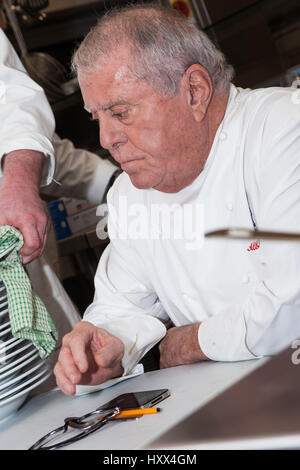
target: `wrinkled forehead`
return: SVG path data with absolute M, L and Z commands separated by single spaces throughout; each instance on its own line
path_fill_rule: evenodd
M 78 70 L 78 78 L 80 86 L 93 86 L 96 82 L 98 85 L 106 90 L 110 88 L 129 86 L 135 84 L 138 80 L 136 76 L 132 72 L 129 67 L 130 63 L 129 55 L 124 52 L 119 54 L 113 54 L 99 58 L 95 64 L 88 68 Z
M 127 102 L 130 103 L 135 102 L 140 99 L 145 98 L 154 93 L 154 90 L 144 81 L 136 77 L 129 68 L 125 60 L 115 57 L 110 60 L 105 59 L 97 64 L 97 67 L 89 70 L 79 71 L 78 78 L 84 102 L 84 106 L 87 111 L 92 112 L 111 108 L 113 103 Z

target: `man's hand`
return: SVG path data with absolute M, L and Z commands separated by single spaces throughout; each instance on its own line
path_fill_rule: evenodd
M 28 263 L 41 255 L 45 247 L 50 226 L 44 205 L 39 195 L 39 187 L 42 164 L 44 156 L 39 152 L 28 150 L 20 150 L 9 153 L 4 157 L 3 172 L 3 176 L 0 188 L 0 225 L 10 225 L 20 230 L 24 239 L 24 245 L 20 251 L 23 258 L 23 264 Z
M 160 353 L 160 368 L 165 368 L 180 365 L 194 363 L 203 360 L 208 360 L 200 348 L 198 340 L 198 331 L 200 323 L 193 324 L 179 327 L 173 327 L 168 330 L 165 337 L 161 342 L 159 347 Z
M 88 322 L 82 321 L 75 325 L 73 331 L 64 336 L 62 345 L 58 360 L 54 368 L 57 384 L 66 395 L 74 395 L 77 384 L 86 385 L 96 385 L 123 374 L 123 369 L 121 361 L 124 354 L 124 345 L 120 339 L 108 333 L 106 330 L 99 328 Z

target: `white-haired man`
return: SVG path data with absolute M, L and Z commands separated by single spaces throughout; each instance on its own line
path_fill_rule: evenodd
M 77 72 L 86 108 L 99 123 L 101 144 L 108 149 L 124 171 L 108 194 L 110 213 L 108 226 L 111 242 L 101 258 L 95 279 L 95 298 L 81 322 L 64 339 L 55 372 L 57 383 L 66 394 L 75 394 L 76 384 L 95 384 L 123 374 L 128 374 L 145 353 L 160 341 L 160 367 L 169 367 L 208 359 L 226 361 L 245 360 L 274 354 L 300 335 L 300 250 L 298 245 L 219 241 L 209 240 L 201 247 L 191 224 L 201 212 L 193 209 L 204 206 L 204 226 L 206 231 L 230 226 L 298 231 L 300 223 L 299 106 L 293 103 L 293 91 L 288 89 L 241 90 L 231 84 L 233 72 L 224 57 L 204 34 L 171 9 L 153 5 L 136 6 L 111 12 L 98 22 L 74 55 L 73 63 Z M 166 211 L 161 218 L 150 215 L 157 206 L 169 209 L 167 218 L 174 230 L 165 231 Z M 185 218 L 181 216 L 185 209 L 192 216 Z M 143 213 L 142 221 L 135 216 Z

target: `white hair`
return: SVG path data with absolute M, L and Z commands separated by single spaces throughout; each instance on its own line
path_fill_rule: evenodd
M 119 47 L 125 44 L 129 46 L 131 53 L 128 67 L 135 76 L 147 82 L 157 91 L 165 95 L 177 95 L 180 81 L 186 70 L 193 64 L 200 64 L 207 70 L 211 78 L 214 89 L 220 92 L 227 91 L 234 74 L 232 66 L 228 64 L 222 52 L 218 50 L 208 36 L 195 25 L 190 22 L 181 14 L 172 8 L 151 3 L 149 4 L 135 4 L 125 7 L 111 10 L 103 16 L 87 35 L 73 56 L 72 67 L 77 73 L 96 69 L 98 60 L 103 57 L 117 52 Z

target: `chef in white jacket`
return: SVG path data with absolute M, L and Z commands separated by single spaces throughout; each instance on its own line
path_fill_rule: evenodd
M 146 352 L 160 340 L 160 367 L 168 367 L 205 360 L 226 361 L 246 360 L 274 354 L 300 337 L 300 245 L 296 243 L 279 243 L 256 240 L 233 241 L 216 239 L 201 240 L 200 232 L 230 227 L 254 228 L 300 232 L 300 107 L 294 89 L 275 88 L 254 90 L 236 88 L 232 83 L 232 69 L 206 36 L 173 10 L 161 7 L 136 5 L 107 16 L 90 32 L 77 51 L 74 60 L 86 108 L 99 121 L 101 142 L 121 165 L 123 171 L 108 194 L 110 244 L 101 258 L 95 278 L 95 297 L 80 323 L 64 339 L 55 372 L 57 383 L 65 393 L 74 395 L 76 384 L 96 384 L 118 375 L 128 374 Z M 163 210 L 161 218 L 157 209 Z
M 89 200 L 95 203 L 100 203 L 117 168 L 115 165 L 84 149 L 76 149 L 68 139 L 60 139 L 54 132 L 55 119 L 42 89 L 29 78 L 15 51 L 2 30 L 0 28 L 0 114 L 1 118 L 0 135 L 0 225 L 13 225 L 20 229 L 24 238 L 24 245 L 21 252 L 34 289 L 43 300 L 54 321 L 59 332 L 58 348 L 62 337 L 82 318 L 64 289 L 55 272 L 55 260 L 57 253 L 53 228 L 48 236 L 50 226 L 45 205 L 39 195 L 57 197 L 63 196 Z M 55 363 L 57 355 L 53 354 L 50 359 Z

